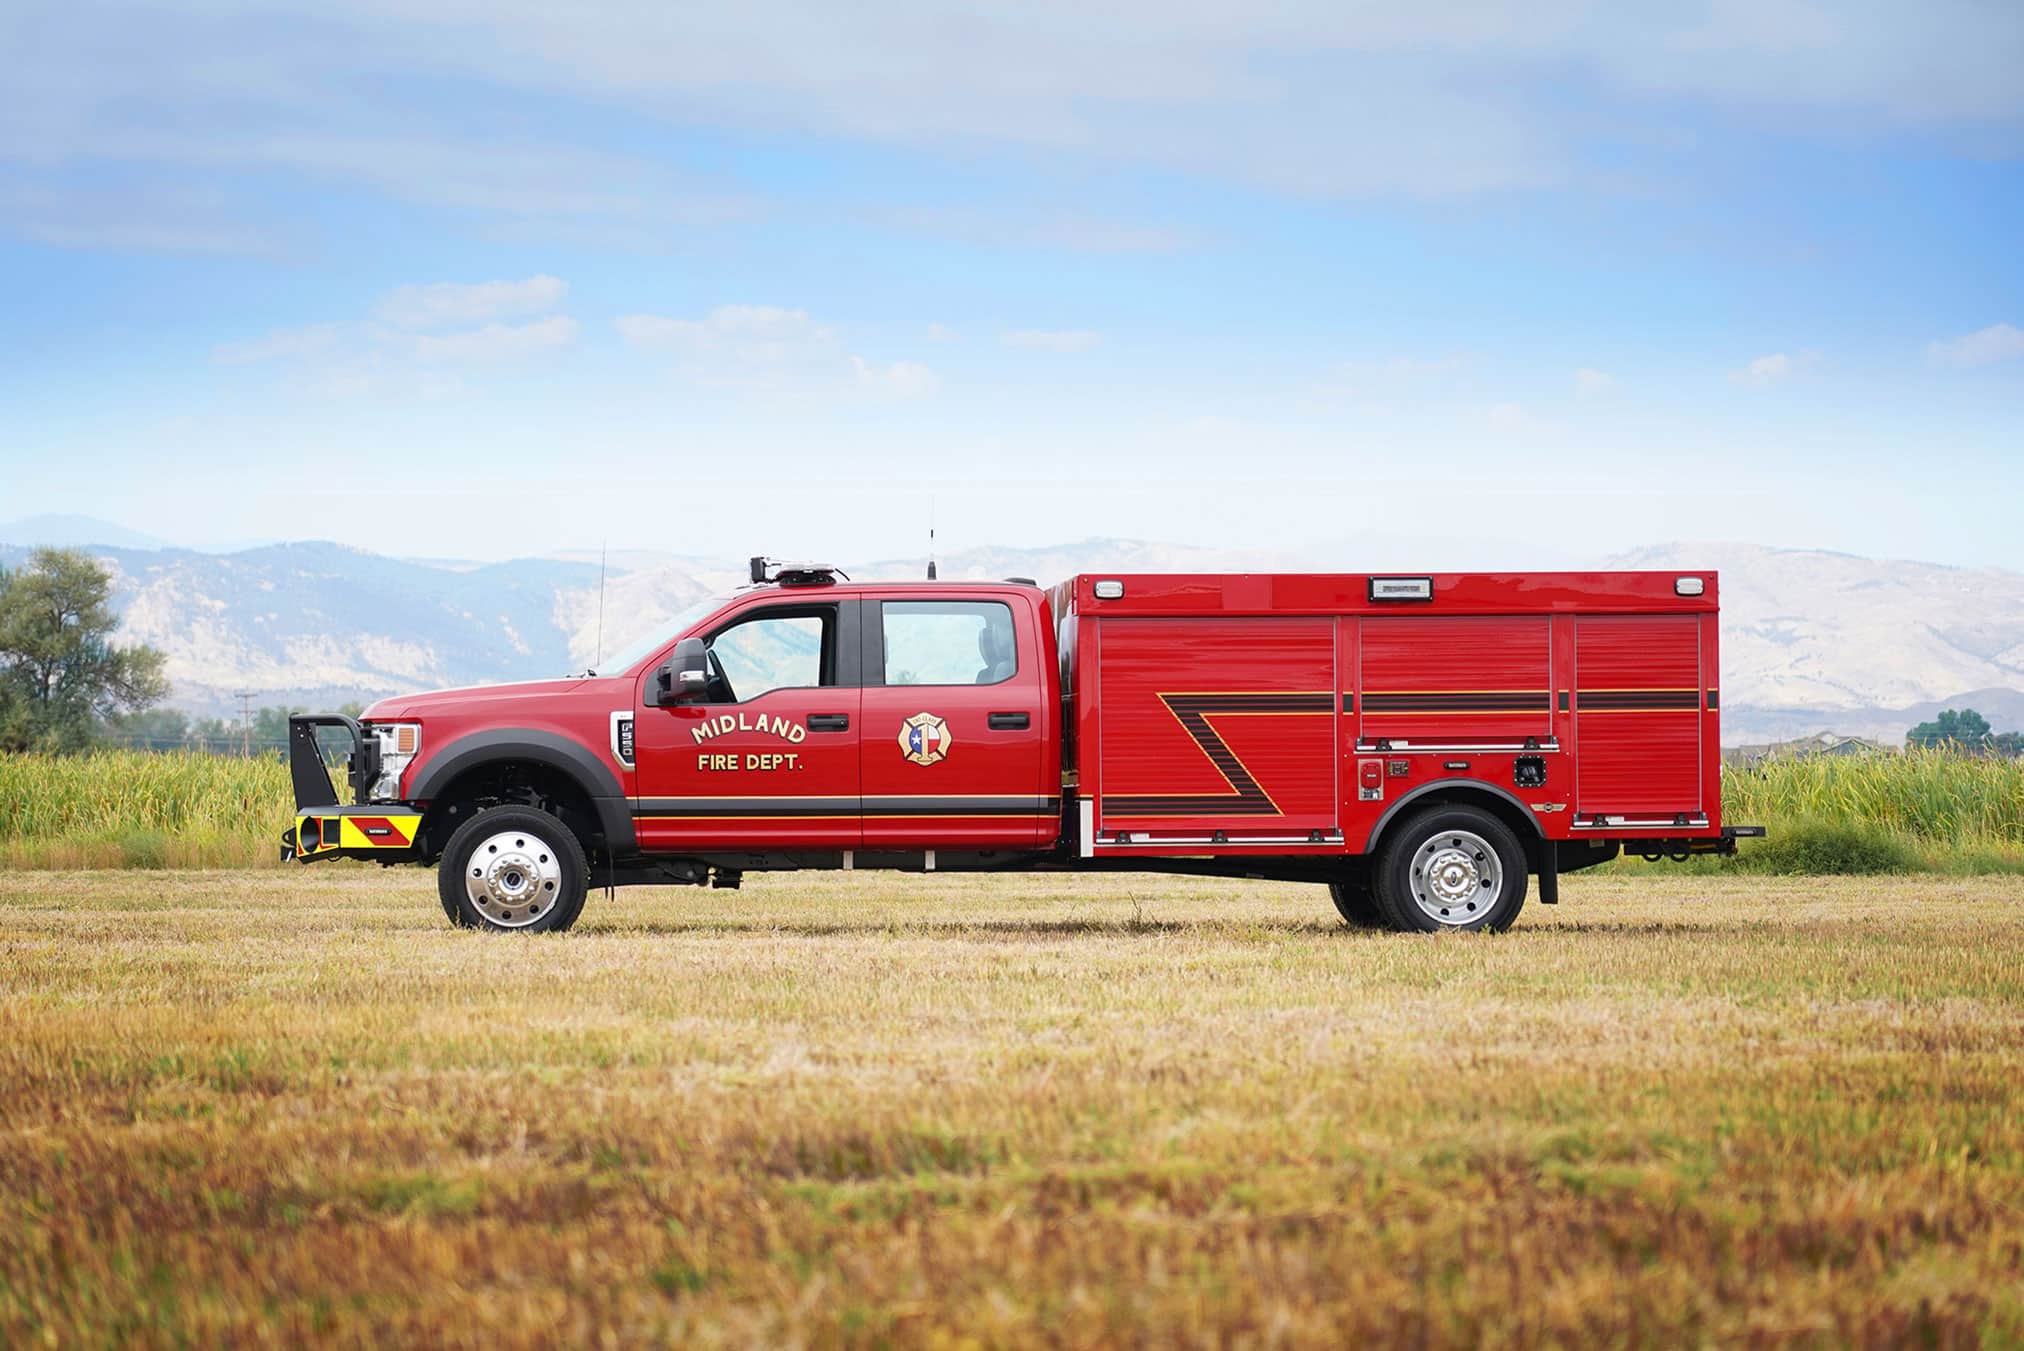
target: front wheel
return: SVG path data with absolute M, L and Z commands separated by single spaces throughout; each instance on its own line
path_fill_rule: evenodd
M 506 805 L 489 808 L 474 815 L 451 836 L 439 867 L 439 892 L 445 911 L 461 926 L 508 932 L 558 932 L 568 929 L 579 917 L 587 895 L 588 866 L 581 843 L 554 815 L 532 807 Z
M 1510 926 L 1524 904 L 1527 879 L 1526 856 L 1517 838 L 1501 820 L 1479 808 L 1463 805 L 1434 806 L 1412 816 L 1390 832 L 1375 864 L 1374 879 L 1376 895 L 1393 927 L 1404 931 L 1503 930 Z

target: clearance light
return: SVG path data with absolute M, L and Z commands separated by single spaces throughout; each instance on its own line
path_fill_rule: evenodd
M 1124 586 L 1121 580 L 1101 580 L 1094 584 L 1094 594 L 1096 598 L 1106 600 L 1113 600 L 1122 598 L 1124 594 Z
M 1680 577 L 1675 580 L 1675 589 L 1676 595 L 1684 597 L 1697 597 L 1703 595 L 1705 590 L 1705 580 L 1700 577 Z
M 1431 577 L 1370 577 L 1368 581 L 1368 599 L 1373 602 L 1408 601 L 1427 601 L 1432 599 L 1433 590 Z

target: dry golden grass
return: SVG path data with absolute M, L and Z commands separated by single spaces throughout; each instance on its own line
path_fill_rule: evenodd
M 1340 930 L 1318 887 L 1113 878 L 756 877 L 743 892 L 653 891 L 594 897 L 575 934 L 521 940 L 450 931 L 425 874 L 329 865 L 277 874 L 13 874 L 0 914 L 0 1345 L 338 1340 L 500 1345 L 570 1341 L 959 1344 L 1637 1342 L 2014 1343 L 2024 1336 L 2024 881 L 1570 877 L 1558 911 L 1532 907 L 1509 935 L 1406 938 Z

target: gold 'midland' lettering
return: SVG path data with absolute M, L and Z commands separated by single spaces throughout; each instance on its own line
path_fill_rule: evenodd
M 774 736 L 797 745 L 808 735 L 805 725 L 789 721 L 785 716 L 760 713 L 749 715 L 743 711 L 735 713 L 728 712 L 704 719 L 690 730 L 695 744 L 701 744 L 713 738 L 733 732 L 747 732 Z

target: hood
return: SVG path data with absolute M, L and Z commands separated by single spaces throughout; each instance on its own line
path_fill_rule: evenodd
M 481 709 L 537 708 L 547 701 L 566 699 L 586 687 L 610 686 L 630 703 L 632 680 L 627 677 L 572 677 L 448 689 L 387 697 L 369 705 L 360 716 L 361 721 L 391 721 L 406 718 L 425 719 L 436 713 L 468 714 Z

